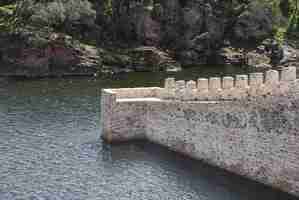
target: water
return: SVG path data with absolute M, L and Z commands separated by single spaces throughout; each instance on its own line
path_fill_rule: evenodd
M 114 80 L 103 80 L 91 78 L 48 79 L 32 80 L 0 79 L 0 200 L 161 200 L 262 200 L 266 199 L 277 200 L 291 200 L 296 198 L 287 194 L 248 180 L 183 156 L 156 145 L 143 142 L 114 145 L 105 144 L 101 139 L 99 130 L 100 112 L 100 88 L 105 87 L 158 86 L 162 83 L 163 78 L 170 75 L 158 73 L 133 73 L 112 78 Z M 222 75 L 242 72 L 242 69 L 235 69 L 228 67 L 222 73 L 218 68 L 200 69 L 190 69 L 174 76 L 187 79 L 218 74 Z

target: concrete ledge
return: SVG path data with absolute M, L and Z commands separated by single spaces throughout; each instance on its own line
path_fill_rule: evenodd
M 117 99 L 116 102 L 121 102 L 119 103 L 124 102 L 157 102 L 162 101 L 161 99 L 157 98 L 124 98 L 120 99 Z

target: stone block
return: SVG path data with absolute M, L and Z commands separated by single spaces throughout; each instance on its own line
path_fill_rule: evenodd
M 167 89 L 174 89 L 176 84 L 175 82 L 175 78 L 169 78 L 165 79 L 165 81 L 164 88 Z
M 283 68 L 281 71 L 280 81 L 292 81 L 296 80 L 296 67 L 285 67 L 287 68 Z
M 252 87 L 257 87 L 263 84 L 264 80 L 264 77 L 263 73 L 250 73 L 249 78 L 249 86 Z
M 235 81 L 235 87 L 239 89 L 246 89 L 248 86 L 248 75 L 236 75 L 236 81 L 235 79 L 236 83 Z
M 179 100 L 183 100 L 185 95 L 186 86 L 186 82 L 183 80 L 178 80 L 180 81 L 176 81 L 175 88 L 175 99 Z
M 268 70 L 265 74 L 265 84 L 267 85 L 271 85 L 278 84 L 279 80 L 279 72 L 275 70 Z
M 205 78 L 199 78 L 197 81 L 197 87 L 198 91 L 204 91 L 209 89 L 209 80 Z
M 227 77 L 223 77 L 222 84 L 222 88 L 223 90 L 232 89 L 234 86 L 234 78 L 229 76 L 225 76 Z
M 192 80 L 188 81 L 186 84 L 186 88 L 185 93 L 184 100 L 194 100 L 196 95 L 196 82 Z

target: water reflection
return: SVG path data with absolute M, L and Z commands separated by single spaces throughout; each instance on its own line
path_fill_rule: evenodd
M 27 80 L 6 80 L 7 84 L 0 85 L 0 135 L 0 199 L 8 200 L 33 199 L 45 199 L 54 200 L 58 199 L 71 200 L 138 200 L 142 199 L 163 200 L 199 199 L 204 200 L 248 200 L 257 199 L 286 200 L 295 198 L 286 194 L 237 176 L 169 151 L 162 147 L 144 142 L 114 145 L 105 144 L 101 141 L 99 132 L 100 100 L 100 88 L 105 87 L 158 86 L 170 74 L 150 73 L 131 73 L 109 80 L 89 78 L 55 79 Z M 202 76 L 208 76 L 197 69 L 191 69 L 174 76 L 187 79 Z M 208 69 L 204 71 L 216 75 L 222 72 L 213 69 Z M 229 68 L 225 74 L 237 73 Z

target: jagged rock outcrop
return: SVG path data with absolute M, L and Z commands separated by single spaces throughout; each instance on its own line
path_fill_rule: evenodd
M 264 39 L 271 35 L 273 27 L 273 23 L 271 10 L 264 5 L 260 4 L 256 1 L 246 2 L 241 3 L 234 1 L 220 1 L 208 0 L 204 1 L 192 0 L 186 0 L 150 1 L 146 0 L 136 1 L 123 0 L 121 1 L 113 1 L 113 18 L 110 22 L 114 24 L 116 34 L 123 40 L 133 40 L 140 45 L 158 46 L 167 49 L 173 49 L 176 53 L 176 57 L 183 65 L 204 64 L 212 60 L 211 58 L 224 46 L 224 41 L 239 41 L 245 44 L 251 44 Z M 104 16 L 101 21 L 106 21 Z
M 220 64 L 220 63 L 231 64 L 245 64 L 257 68 L 274 68 L 281 67 L 298 66 L 299 58 L 298 50 L 290 45 L 290 42 L 285 42 L 282 44 L 277 43 L 274 39 L 265 39 L 257 46 L 253 48 L 242 49 L 238 48 L 234 48 L 230 46 L 226 46 L 220 49 L 215 57 L 215 61 Z
M 234 39 L 238 40 L 247 41 L 260 41 L 270 36 L 273 30 L 273 25 L 274 23 L 271 9 L 264 6 L 259 6 L 258 3 L 253 1 L 253 2 L 249 4 L 247 8 L 238 16 L 235 24 L 233 28 L 233 33 Z
M 1 40 L 1 43 L 6 45 L 0 48 L 0 71 L 1 75 L 34 77 L 39 76 L 47 76 L 80 75 L 92 75 L 97 72 L 100 64 L 100 60 L 97 54 L 97 50 L 87 46 L 76 46 L 71 44 L 72 38 L 66 35 L 53 33 L 45 43 L 39 46 L 27 46 L 25 41 L 19 38 L 16 41 L 16 38 L 7 39 L 6 41 Z
M 140 47 L 134 49 L 130 51 L 130 53 L 132 57 L 132 68 L 136 71 L 180 71 L 181 67 L 179 63 L 178 63 L 171 57 L 170 53 L 165 52 L 158 49 L 154 47 Z
M 82 0 L 79 7 L 74 0 L 71 6 L 67 3 L 62 4 L 66 8 L 76 8 L 76 13 L 68 12 L 73 9 L 68 9 L 67 17 L 63 17 L 59 31 L 72 35 L 76 40 L 87 41 L 91 42 L 94 46 L 98 45 L 99 54 L 93 52 L 98 52 L 94 48 L 91 53 L 51 40 L 47 38 L 43 38 L 45 44 L 36 48 L 35 41 L 28 36 L 25 43 L 18 47 L 8 47 L 13 52 L 19 52 L 18 54 L 10 53 L 0 46 L 0 61 L 13 64 L 27 69 L 38 69 L 36 74 L 44 74 L 55 73 L 55 69 L 66 69 L 70 72 L 83 69 L 92 74 L 96 71 L 108 72 L 129 71 L 139 70 L 148 71 L 159 69 L 164 70 L 170 69 L 175 71 L 180 68 L 180 64 L 183 66 L 205 64 L 247 64 L 265 68 L 276 66 L 287 66 L 297 61 L 296 51 L 288 45 L 276 46 L 273 41 L 267 44 L 261 42 L 266 39 L 273 38 L 274 19 L 270 8 L 266 5 L 257 0 L 249 1 L 232 0 L 228 1 L 208 0 L 119 0 L 89 1 L 88 5 L 84 7 L 84 1 Z M 141 60 L 147 60 L 147 55 L 156 57 L 158 62 L 141 62 L 137 68 L 133 64 L 135 58 L 130 54 L 136 49 L 141 49 L 145 46 L 145 50 L 139 55 Z M 37 10 L 29 18 L 30 26 L 34 25 L 35 20 L 46 23 L 51 17 L 50 13 Z M 171 58 L 171 62 L 167 62 L 167 66 L 152 66 L 157 63 L 163 63 L 166 57 Z M 51 5 L 51 10 L 55 15 L 56 10 L 52 7 L 58 2 L 54 1 L 46 5 Z M 41 13 L 46 13 L 48 18 L 43 18 Z M 43 2 L 38 4 L 43 8 Z M 67 22 L 70 17 L 72 23 Z M 168 56 L 155 56 L 164 54 Z M 44 10 L 50 9 L 45 6 Z M 285 10 L 285 6 L 280 6 Z M 79 19 L 76 14 L 80 14 Z M 33 35 L 37 35 L 33 30 Z

